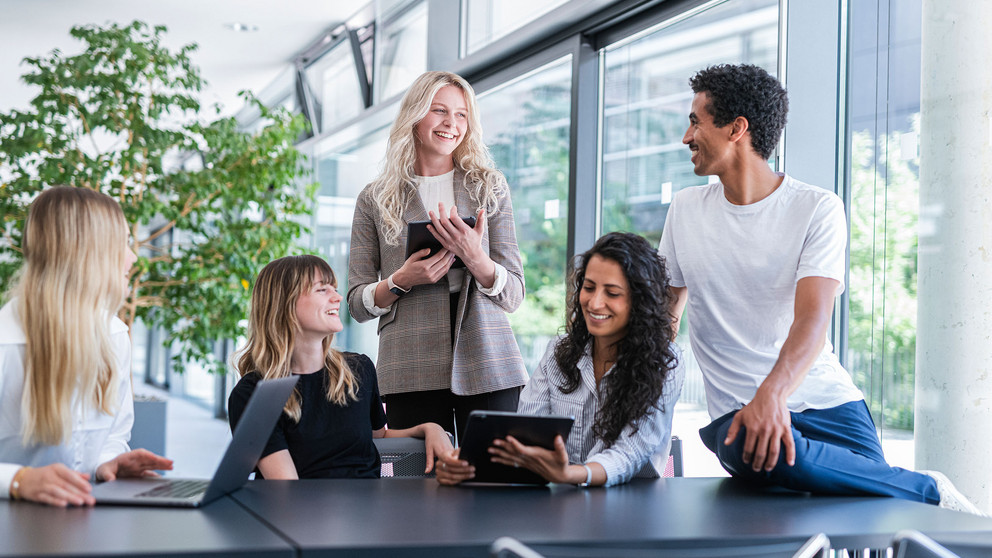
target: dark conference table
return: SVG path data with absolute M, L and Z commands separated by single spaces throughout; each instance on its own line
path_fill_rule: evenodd
M 146 556 L 195 555 L 271 557 L 294 557 L 296 549 L 227 496 L 201 509 L 147 508 L 112 506 L 59 509 L 33 503 L 0 501 L 0 556 Z
M 685 548 L 703 546 L 733 546 L 773 542 L 801 541 L 821 531 L 828 535 L 834 548 L 887 548 L 895 531 L 914 528 L 932 536 L 955 535 L 979 547 L 992 545 L 992 520 L 933 506 L 888 498 L 825 497 L 782 491 L 758 491 L 726 478 L 680 478 L 636 480 L 625 486 L 583 489 L 571 486 L 529 487 L 444 487 L 429 479 L 399 478 L 378 480 L 271 481 L 252 483 L 232 496 L 298 547 L 302 556 L 366 556 L 392 554 L 411 556 L 485 556 L 491 541 L 506 534 L 538 548 L 542 545 L 604 545 L 634 548 Z
M 949 544 L 963 556 L 988 556 L 992 547 L 992 520 L 922 504 L 887 498 L 817 497 L 782 491 L 758 491 L 726 478 L 687 478 L 638 480 L 620 487 L 583 489 L 571 486 L 531 487 L 441 487 L 432 479 L 400 478 L 375 480 L 258 481 L 199 510 L 102 506 L 94 508 L 58 509 L 25 502 L 0 502 L 0 556 L 166 555 L 269 556 L 486 556 L 493 539 L 508 535 L 541 549 L 549 545 L 668 549 L 762 544 L 792 547 L 815 533 L 826 532 L 834 548 L 886 548 L 896 530 L 916 529 Z M 783 554 L 763 551 L 765 557 Z

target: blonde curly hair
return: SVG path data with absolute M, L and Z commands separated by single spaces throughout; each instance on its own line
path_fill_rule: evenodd
M 468 113 L 468 125 L 462 141 L 452 154 L 454 166 L 464 172 L 466 185 L 474 202 L 490 214 L 496 211 L 508 188 L 505 178 L 497 169 L 490 153 L 483 141 L 483 133 L 474 91 L 464 78 L 450 72 L 430 71 L 418 77 L 402 99 L 399 113 L 390 131 L 386 154 L 380 174 L 371 184 L 370 194 L 375 205 L 379 208 L 384 226 L 383 235 L 388 244 L 397 245 L 405 222 L 402 213 L 416 194 L 414 164 L 416 160 L 416 145 L 415 126 L 427 115 L 436 94 L 445 86 L 454 86 L 463 91 Z

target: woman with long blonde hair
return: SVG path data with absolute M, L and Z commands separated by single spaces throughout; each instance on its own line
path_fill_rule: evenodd
M 33 500 L 57 506 L 94 504 L 88 480 L 104 481 L 127 476 L 142 476 L 173 467 L 171 461 L 144 450 L 131 451 L 128 445 L 133 418 L 130 366 L 130 340 L 127 327 L 116 315 L 126 296 L 130 269 L 137 258 L 129 246 L 128 227 L 121 209 L 111 197 L 85 188 L 57 187 L 44 190 L 30 206 L 22 244 L 24 262 L 10 300 L 0 311 L 0 453 L 0 498 Z
M 374 478 L 380 476 L 380 459 L 372 438 L 389 437 L 416 437 L 425 439 L 427 454 L 427 473 L 433 469 L 433 456 L 453 448 L 444 430 L 438 424 L 422 424 L 403 430 L 387 429 L 374 366 L 366 355 L 339 352 L 332 347 L 333 336 L 343 328 L 339 314 L 342 297 L 336 290 L 336 278 L 330 266 L 316 255 L 286 256 L 270 262 L 260 272 L 252 292 L 249 322 L 249 336 L 238 363 L 241 378 L 229 397 L 229 419 L 233 432 L 258 381 L 297 375 L 299 380 L 268 442 L 258 465 L 259 472 L 267 479 L 332 478 Z
M 348 305 L 352 316 L 360 323 L 378 317 L 379 346 L 378 373 L 390 423 L 399 426 L 433 421 L 452 431 L 463 427 L 469 412 L 476 409 L 513 410 L 528 376 L 506 314 L 515 311 L 524 299 L 524 284 L 521 260 L 516 240 L 509 189 L 484 144 L 477 103 L 471 86 L 461 77 L 447 72 L 426 72 L 416 80 L 405 95 L 389 136 L 387 152 L 380 175 L 360 193 L 356 203 L 349 258 Z M 443 247 L 432 256 L 427 248 L 406 256 L 407 225 L 413 222 L 429 220 L 428 229 Z M 462 217 L 474 216 L 476 224 L 470 227 Z

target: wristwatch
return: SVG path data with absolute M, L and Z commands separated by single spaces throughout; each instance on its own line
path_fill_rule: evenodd
M 409 289 L 404 289 L 400 287 L 394 283 L 392 275 L 387 278 L 387 286 L 390 292 L 399 297 L 400 297 L 409 292 Z

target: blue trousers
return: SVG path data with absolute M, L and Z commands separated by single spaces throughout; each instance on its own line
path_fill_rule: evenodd
M 856 401 L 828 409 L 808 410 L 801 413 L 791 413 L 792 431 L 796 449 L 796 461 L 794 467 L 786 464 L 784 447 L 777 465 L 769 472 L 763 471 L 755 472 L 742 458 L 746 431 L 742 427 L 734 442 L 728 446 L 723 444 L 736 411 L 721 416 L 699 431 L 703 443 L 716 454 L 722 466 L 734 477 L 758 484 L 778 486 L 816 494 L 888 496 L 938 505 L 940 499 L 935 480 L 927 475 L 888 465 L 885 461 L 872 418 L 864 401 Z

